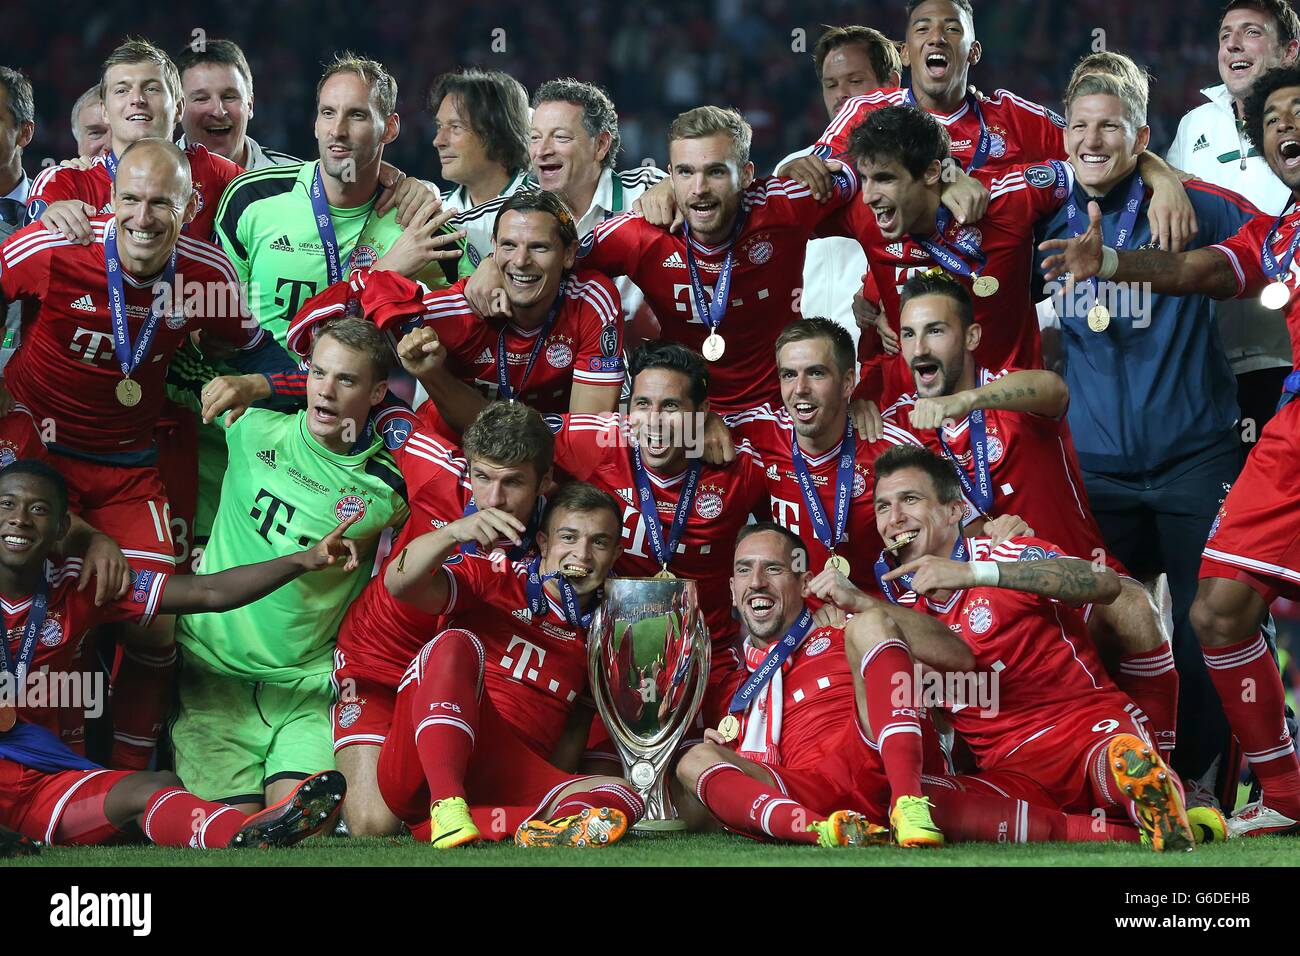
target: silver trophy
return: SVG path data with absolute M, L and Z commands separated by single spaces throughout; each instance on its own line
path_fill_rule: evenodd
M 699 710 L 707 685 L 710 663 L 710 640 L 699 604 L 696 581 L 670 578 L 611 578 L 606 582 L 604 599 L 596 609 L 588 634 L 589 679 L 597 709 L 620 755 L 625 777 L 636 787 L 646 804 L 645 816 L 635 829 L 652 831 L 683 830 L 686 824 L 678 818 L 664 780 L 667 766 Z

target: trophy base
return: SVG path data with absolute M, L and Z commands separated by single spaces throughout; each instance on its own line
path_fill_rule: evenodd
M 642 819 L 631 828 L 634 833 L 641 834 L 655 835 L 686 831 L 687 825 L 685 821 L 680 819 L 668 819 L 648 820 Z

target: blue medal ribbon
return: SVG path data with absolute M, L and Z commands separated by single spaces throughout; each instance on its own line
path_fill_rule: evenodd
M 1125 248 L 1128 240 L 1132 235 L 1144 195 L 1144 181 L 1139 173 L 1135 173 L 1132 179 L 1113 245 L 1117 251 Z M 1086 217 L 1079 208 L 1077 198 L 1072 192 L 1066 211 L 1069 231 L 1075 236 L 1081 236 L 1087 229 L 1089 224 Z M 1095 277 L 1088 280 L 1095 304 L 1098 296 L 1099 280 Z M 1058 185 L 1060 185 L 1060 174 L 1058 170 Z M 1296 248 L 1293 242 L 1292 254 Z M 1296 236 L 1300 240 L 1300 231 Z
M 544 499 L 540 498 L 529 519 L 519 545 L 513 545 L 508 549 L 503 549 L 503 552 L 510 561 L 520 560 L 532 549 L 536 534 L 540 526 Z M 459 551 L 464 554 L 479 555 L 479 550 L 477 542 L 471 541 L 460 545 Z M 471 497 L 464 510 L 462 517 L 466 517 L 478 511 L 475 500 Z
M 963 491 L 979 512 L 987 517 L 990 513 L 994 497 L 988 458 L 987 425 L 983 408 L 970 411 L 968 416 L 972 462 L 974 473 L 974 481 L 944 439 L 942 425 L 938 430 L 938 439 L 945 455 L 952 463 Z
M 970 163 L 965 169 L 968 174 L 972 173 L 984 165 L 989 155 L 991 147 L 991 136 L 988 131 L 978 99 L 973 93 L 968 93 L 965 99 L 979 122 L 980 131 L 975 150 Z M 905 93 L 904 101 L 905 105 L 917 105 L 913 92 L 909 86 Z
M 836 478 L 835 495 L 834 527 L 829 524 L 796 436 L 792 432 L 791 441 L 791 453 L 793 469 L 817 538 L 829 551 L 834 552 L 842 540 L 846 528 L 851 497 L 856 450 L 856 441 L 851 421 L 846 423 L 845 434 L 840 445 Z
M 1280 263 L 1275 257 L 1271 248 L 1273 240 L 1285 216 L 1292 211 L 1292 205 L 1288 205 L 1286 209 L 1278 216 L 1263 243 L 1261 251 L 1261 263 L 1263 271 L 1272 281 L 1284 281 L 1282 277 L 1289 271 L 1290 265 L 1300 244 L 1300 228 L 1295 231 L 1286 253 Z
M 888 601 L 894 604 L 900 604 L 899 594 L 895 590 L 895 581 L 885 581 L 883 576 L 896 568 L 892 558 L 888 551 L 882 550 L 874 566 L 874 572 L 879 588 Z M 969 559 L 965 538 L 959 533 L 951 555 L 953 561 L 967 562 Z M 910 574 L 903 574 L 896 580 L 901 581 L 907 591 L 912 591 L 912 581 L 914 576 Z
M 960 254 L 942 239 L 952 221 L 952 212 L 941 205 L 936 214 L 936 231 L 937 239 L 913 235 L 913 240 L 925 250 L 945 271 L 960 276 L 973 278 L 979 276 L 980 271 L 987 262 L 987 258 L 978 242 L 972 239 L 972 233 L 963 229 L 953 243 Z M 962 254 L 978 263 L 978 268 L 974 268 L 963 259 Z
M 546 615 L 548 600 L 544 590 L 545 583 L 549 580 L 555 579 L 559 590 L 566 621 L 575 628 L 586 628 L 590 626 L 594 610 L 582 613 L 579 607 L 579 598 L 575 590 L 565 577 L 557 571 L 546 575 L 540 571 L 541 558 L 539 554 L 530 561 L 525 586 L 529 612 L 535 616 L 540 617 Z
M 748 678 L 734 694 L 729 706 L 729 712 L 744 712 L 758 693 L 768 684 L 774 675 L 807 636 L 812 626 L 812 611 L 805 606 L 803 612 L 790 628 L 784 637 L 774 645 L 760 666 L 751 673 Z
M 38 585 L 32 598 L 16 659 L 11 655 L 7 634 L 0 634 L 0 669 L 5 673 L 13 675 L 15 698 L 14 706 L 17 707 L 17 697 L 24 682 L 34 655 L 34 650 L 47 616 L 49 588 L 48 581 L 42 568 Z
M 314 217 L 326 258 L 328 286 L 340 281 L 343 275 L 341 257 L 323 182 L 320 163 L 318 161 L 309 195 Z
M 714 294 L 711 303 L 705 290 L 692 249 L 689 226 L 684 224 L 683 231 L 685 241 L 686 259 L 696 311 L 710 334 L 716 334 L 723 320 L 728 306 L 734 259 L 734 243 L 743 228 L 745 214 L 743 208 L 738 212 L 719 275 L 714 287 Z
M 124 376 L 129 378 L 148 353 L 164 312 L 161 300 L 165 298 L 173 299 L 172 304 L 174 309 L 174 286 L 177 257 L 176 248 L 171 252 L 160 283 L 162 287 L 155 295 L 153 306 L 144 321 L 134 348 L 131 344 L 123 283 L 123 270 L 117 249 L 117 224 L 115 219 L 108 222 L 104 237 L 105 263 L 114 340 L 114 352 Z
M 703 463 L 701 458 L 693 458 L 689 462 L 667 540 L 665 541 L 652 487 L 645 470 L 638 445 L 632 441 L 631 448 L 633 478 L 637 488 L 637 502 L 651 549 L 662 568 L 667 569 L 685 529 L 696 493 Z
M 104 161 L 110 177 L 110 181 L 115 181 L 116 174 L 119 162 L 111 147 L 104 155 Z
M 564 286 L 568 280 L 566 276 L 542 325 L 538 331 L 518 386 L 517 390 L 512 387 L 509 381 L 509 370 L 506 343 L 507 326 L 503 326 L 498 336 L 496 351 L 496 367 L 498 382 L 498 394 L 500 398 L 512 402 L 523 393 L 528 379 L 533 369 L 565 298 Z

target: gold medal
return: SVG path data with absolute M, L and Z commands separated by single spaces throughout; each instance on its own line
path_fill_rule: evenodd
M 718 727 L 718 732 L 723 739 L 724 743 L 730 743 L 738 738 L 740 730 L 740 720 L 733 714 L 728 714 L 721 721 Z
M 0 707 L 0 733 L 7 732 L 15 727 L 17 720 L 17 708 L 6 705 Z
M 1100 333 L 1106 331 L 1110 324 L 1111 318 L 1109 310 L 1103 304 L 1096 304 L 1087 312 L 1087 324 L 1092 331 Z
M 654 579 L 663 580 L 675 580 L 677 576 L 664 565 L 659 571 L 654 574 Z
M 847 578 L 850 574 L 851 567 L 848 561 L 842 556 L 832 553 L 827 560 L 825 567 L 834 569 Z
M 115 390 L 117 399 L 122 406 L 133 407 L 139 404 L 142 398 L 142 390 L 139 384 L 127 376 L 118 383 Z
M 998 279 L 990 275 L 981 275 L 974 280 L 972 288 L 975 295 L 982 298 L 986 298 L 996 294 L 1000 286 Z
M 1283 309 L 1288 305 L 1290 298 L 1290 289 L 1283 281 L 1274 281 L 1265 287 L 1260 298 L 1261 306 L 1271 310 L 1278 310 Z
M 716 362 L 721 358 L 725 351 L 726 343 L 722 336 L 716 332 L 713 332 L 704 340 L 702 352 L 707 361 L 712 362 Z

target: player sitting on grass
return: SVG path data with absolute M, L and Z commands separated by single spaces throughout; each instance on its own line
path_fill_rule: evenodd
M 75 677 L 87 632 L 99 623 L 132 620 L 147 626 L 155 615 L 226 610 L 253 602 L 306 572 L 324 569 L 346 556 L 345 570 L 357 566 L 355 544 L 342 536 L 354 519 L 342 523 L 313 547 L 271 560 L 202 576 L 175 575 L 151 570 L 136 571 L 128 595 L 96 607 L 90 594 L 77 591 L 68 570 L 47 565 L 47 557 L 69 528 L 67 485 L 60 474 L 42 463 L 21 459 L 0 471 L 0 591 L 7 634 L 0 646 L 0 828 L 11 828 L 26 838 L 47 843 L 91 845 L 120 840 L 137 826 L 151 842 L 164 846 L 210 848 L 293 844 L 331 826 L 346 790 L 342 775 L 331 771 L 305 779 L 283 801 L 250 817 L 227 805 L 200 800 L 172 773 L 107 770 L 90 762 L 59 739 L 84 740 L 84 713 L 57 701 L 26 702 L 28 675 Z
M 515 563 L 457 552 L 467 542 L 487 551 L 504 538 L 518 546 L 526 525 L 501 508 L 482 509 L 415 539 L 387 566 L 383 581 L 395 597 L 431 614 L 447 614 L 453 624 L 422 648 L 399 688 L 393 720 L 378 759 L 379 790 L 392 813 L 414 828 L 432 818 L 431 842 L 439 849 L 513 836 L 519 846 L 600 846 L 617 841 L 644 812 L 644 802 L 622 778 L 568 774 L 551 762 L 565 737 L 587 738 L 591 720 L 573 721 L 575 702 L 587 689 L 586 632 L 606 578 L 620 553 L 622 508 L 612 496 L 588 484 L 575 482 L 562 487 L 549 501 L 537 538 L 540 556 Z

